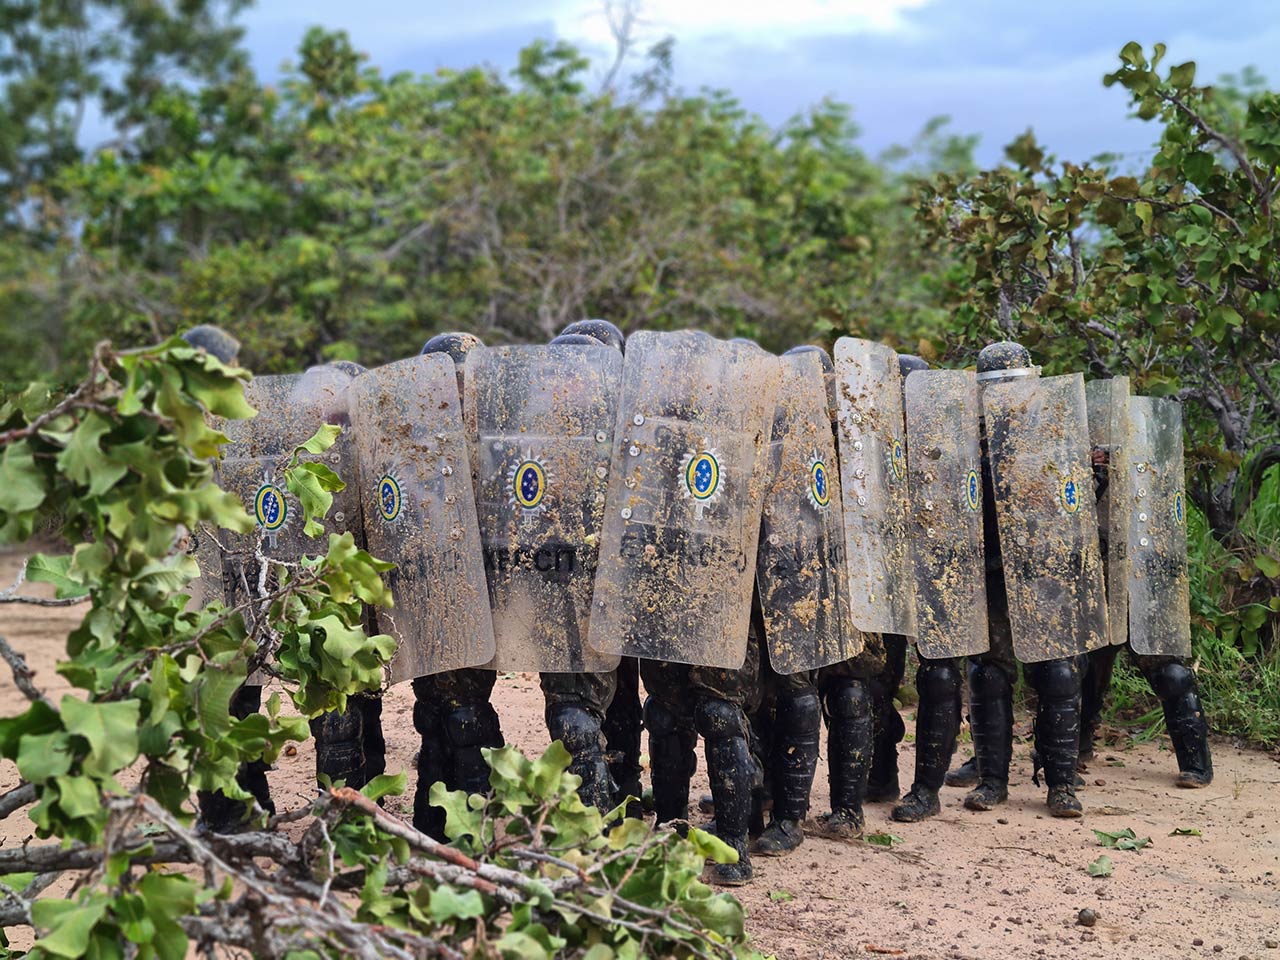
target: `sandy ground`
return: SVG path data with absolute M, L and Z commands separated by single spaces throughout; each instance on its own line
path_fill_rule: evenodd
M 1087 773 L 1084 819 L 1060 822 L 1044 815 L 1042 791 L 1030 782 L 1029 745 L 1017 744 L 1010 803 L 996 812 L 975 815 L 961 808 L 961 791 L 945 790 L 943 815 L 920 825 L 892 824 L 888 804 L 867 807 L 868 830 L 901 837 L 891 848 L 811 839 L 783 860 L 756 859 L 757 880 L 741 892 L 759 949 L 782 958 L 898 956 L 920 960 L 1061 957 L 1155 960 L 1213 956 L 1280 960 L 1280 757 L 1215 741 L 1216 782 L 1204 791 L 1173 789 L 1175 764 L 1166 742 L 1136 746 L 1118 731 L 1116 741 L 1101 750 Z M 0 607 L 0 632 L 28 657 L 40 683 L 55 699 L 68 688 L 52 670 L 68 630 L 79 620 L 74 610 Z M 540 752 L 546 742 L 537 678 L 518 674 L 502 679 L 497 703 L 507 738 L 528 752 Z M 389 770 L 410 769 L 416 748 L 410 689 L 406 683 L 389 692 L 384 713 Z M 279 810 L 302 805 L 309 795 L 314 760 L 310 744 L 301 745 L 294 756 L 282 757 L 269 778 Z M 1141 852 L 1105 851 L 1098 844 L 1092 829 L 1118 831 L 1126 826 L 1154 842 Z M 32 832 L 26 819 L 16 815 L 0 826 L 0 843 L 24 842 Z M 0 704 L 7 714 L 21 708 L 21 696 L 3 670 Z M 1091 879 L 1086 866 L 1105 852 L 1114 862 L 1112 877 Z M 825 749 L 812 799 L 815 811 L 826 810 Z M 903 786 L 910 782 L 912 747 L 908 742 L 899 750 Z M 0 584 L 11 582 L 18 558 L 0 554 Z M 0 791 L 17 783 L 16 770 L 7 761 L 0 765 Z M 1082 907 L 1096 911 L 1097 923 L 1089 929 L 1076 921 Z M 392 808 L 409 815 L 408 797 L 392 800 Z M 1176 828 L 1195 828 L 1202 836 L 1170 836 Z M 707 788 L 700 768 L 694 794 Z

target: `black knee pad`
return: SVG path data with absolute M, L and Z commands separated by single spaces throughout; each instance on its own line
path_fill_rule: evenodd
M 1196 689 L 1196 684 L 1194 674 L 1187 665 L 1177 660 L 1164 660 L 1149 666 L 1140 662 L 1143 673 L 1158 698 L 1162 701 L 1170 701 L 1183 696 Z
M 599 752 L 603 746 L 600 720 L 589 711 L 575 704 L 559 704 L 550 709 L 547 716 L 548 729 L 552 739 L 561 741 L 571 756 L 578 758 L 592 752 Z
M 776 704 L 776 730 L 781 733 L 795 735 L 818 730 L 821 723 L 821 712 L 820 701 L 816 690 L 806 689 L 793 693 L 783 693 L 779 695 Z
M 975 698 L 988 699 L 1009 696 L 1012 688 L 1012 679 L 998 663 L 979 660 L 969 660 L 969 682 L 971 694 Z
M 705 739 L 710 741 L 736 737 L 746 738 L 748 734 L 745 716 L 741 708 L 730 702 L 719 698 L 708 698 L 700 701 L 696 706 L 694 717 L 696 730 Z
M 841 719 L 856 719 L 870 716 L 872 709 L 872 699 L 864 681 L 845 677 L 844 681 L 827 692 L 826 701 L 827 710 L 832 718 Z
M 670 736 L 679 732 L 679 716 L 664 703 L 652 695 L 646 698 L 643 709 L 643 722 L 651 737 L 656 738 Z
M 1072 658 L 1046 661 L 1028 666 L 1026 672 L 1038 695 L 1044 700 L 1059 701 L 1075 699 L 1079 696 L 1081 688 L 1080 679 L 1081 675 L 1077 661 Z
M 954 699 L 959 695 L 961 687 L 961 676 L 956 664 L 950 660 L 921 660 L 917 675 L 917 689 L 921 701 L 944 702 Z
M 502 735 L 497 720 L 496 714 L 490 704 L 466 701 L 445 712 L 442 719 L 444 732 L 453 748 L 461 748 L 481 746 L 499 746 L 502 742 Z

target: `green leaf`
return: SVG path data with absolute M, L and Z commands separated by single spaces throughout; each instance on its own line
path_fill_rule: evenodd
M 78 597 L 87 595 L 88 591 L 84 585 L 71 577 L 68 572 L 73 559 L 71 554 L 49 555 L 36 553 L 29 558 L 27 566 L 27 578 L 33 582 L 43 582 L 55 585 L 57 598 L 65 598 Z
M 89 703 L 69 694 L 64 696 L 60 704 L 64 725 L 69 733 L 84 737 L 89 743 L 89 752 L 82 762 L 84 772 L 92 776 L 108 777 L 132 763 L 138 755 L 138 733 L 140 701 L 132 700 L 107 703 Z
M 83 957 L 87 952 L 93 929 L 106 912 L 108 902 L 106 897 L 91 897 L 83 903 L 58 899 L 41 899 L 32 904 L 31 910 L 32 920 L 37 929 L 47 929 L 48 933 L 36 941 L 35 946 L 57 956 L 72 958 Z
M 1177 827 L 1168 835 L 1173 836 L 1190 836 L 1199 837 L 1203 835 L 1200 830 L 1196 828 Z
M 769 899 L 774 902 L 789 902 L 795 900 L 795 895 L 790 891 L 783 889 L 769 891 Z
M 35 463 L 33 452 L 28 442 L 24 440 L 8 444 L 0 457 L 0 511 L 18 513 L 33 510 L 43 503 L 46 495 L 42 481 L 42 475 Z
M 1097 877 L 1108 877 L 1112 875 L 1113 871 L 1113 864 L 1109 857 L 1105 855 L 1100 855 L 1097 859 L 1088 865 L 1087 870 L 1090 876 Z
M 880 832 L 870 834 L 865 837 L 866 842 L 875 845 L 887 847 L 906 842 L 903 838 L 887 833 Z
M 1280 561 L 1266 554 L 1260 554 L 1253 558 L 1254 563 L 1258 570 L 1265 576 L 1272 579 L 1280 578 Z
M 309 439 L 295 448 L 295 455 L 300 452 L 304 452 L 317 455 L 326 451 L 336 442 L 342 431 L 342 427 L 328 424 L 323 424 Z
M 717 836 L 706 831 L 690 827 L 688 833 L 688 839 L 699 856 L 717 863 L 736 863 L 739 857 L 736 850 Z
M 447 884 L 442 884 L 431 891 L 430 900 L 430 911 L 432 919 L 439 923 L 460 920 L 473 919 L 484 915 L 484 903 L 479 893 L 473 889 L 460 893 Z
M 407 774 L 402 770 L 399 774 L 380 774 L 364 786 L 360 791 L 364 796 L 375 801 L 389 795 L 402 795 L 407 787 Z
M 0 886 L 3 886 L 16 893 L 20 893 L 36 878 L 36 873 L 32 872 L 23 872 L 4 875 L 0 875 Z
M 1170 69 L 1168 81 L 1171 85 L 1180 90 L 1185 90 L 1194 84 L 1196 65 L 1194 61 L 1190 61 L 1176 66 Z
M 16 758 L 17 767 L 23 779 L 35 783 L 43 783 L 52 778 L 61 776 L 69 772 L 73 761 L 70 737 L 64 732 L 60 731 L 55 733 L 26 735 L 21 739 Z

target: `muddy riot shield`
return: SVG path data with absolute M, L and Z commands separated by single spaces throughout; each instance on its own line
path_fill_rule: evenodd
M 844 530 L 838 468 L 822 366 L 816 353 L 801 353 L 781 357 L 781 382 L 773 424 L 769 458 L 772 477 L 763 508 L 756 571 L 768 653 L 773 671 L 784 675 L 814 669 L 854 657 L 862 650 L 863 637 L 852 625 L 847 567 L 844 561 Z
M 977 383 L 973 372 L 958 370 L 914 371 L 905 381 L 906 429 L 909 454 L 911 537 L 916 587 L 917 644 L 920 656 L 933 659 L 961 657 L 987 652 L 989 646 L 983 541 L 981 458 Z
M 221 563 L 223 601 L 233 607 L 257 595 L 259 584 L 258 550 L 268 559 L 289 563 L 327 552 L 327 536 L 312 538 L 304 533 L 301 507 L 285 485 L 284 472 L 296 447 L 311 438 L 324 423 L 344 427 L 336 442 L 324 454 L 299 454 L 300 461 L 320 461 L 338 474 L 349 486 L 336 494 L 324 526 L 326 534 L 352 532 L 363 547 L 355 448 L 348 424 L 347 391 L 351 376 L 333 367 L 319 366 L 300 374 L 256 377 L 245 388 L 246 401 L 259 412 L 252 419 L 223 421 L 220 426 L 229 441 L 216 468 L 217 481 L 222 488 L 240 497 L 255 525 L 251 534 L 198 531 L 196 553 L 202 568 Z M 214 539 L 215 534 L 227 548 L 224 554 Z M 248 682 L 262 682 L 265 678 L 258 674 Z M 274 575 L 269 573 L 268 588 L 274 585 Z
M 1093 450 L 1107 454 L 1106 467 L 1095 467 L 1095 482 L 1098 486 L 1097 507 L 1100 542 L 1105 569 L 1110 643 L 1123 644 L 1128 638 L 1128 558 L 1131 502 L 1129 449 L 1130 437 L 1130 384 L 1127 376 L 1091 381 L 1085 384 L 1090 444 Z
M 469 435 L 477 442 L 476 499 L 496 644 L 493 668 L 504 671 L 605 672 L 615 668 L 618 658 L 592 652 L 585 644 L 604 508 L 622 368 L 621 352 L 602 346 L 551 345 L 475 349 L 467 356 L 465 409 Z
M 734 669 L 740 668 L 745 658 L 761 511 L 767 480 L 767 451 L 780 373 L 778 360 L 753 345 L 725 342 L 695 332 L 659 333 L 645 331 L 628 340 L 588 638 L 589 647 L 602 653 Z
M 1131 442 L 1127 467 L 1130 481 L 1128 611 L 1129 638 L 1134 650 L 1141 654 L 1186 657 L 1191 655 L 1188 570 L 1181 405 L 1174 400 L 1143 397 L 1130 398 Z
M 1099 547 L 1083 378 L 1079 374 L 1047 378 L 1026 378 L 985 384 L 982 395 L 1000 546 L 1015 655 L 1024 663 L 1068 658 L 1109 643 L 1103 570 Z
M 897 354 L 889 347 L 853 338 L 841 338 L 836 342 L 834 358 L 839 396 L 839 437 L 847 561 L 849 565 L 853 619 L 859 630 L 912 636 L 916 635 L 914 575 L 908 529 L 909 500 L 903 410 L 902 383 Z
M 352 384 L 352 422 L 358 449 L 368 548 L 374 556 L 397 564 L 388 577 L 395 606 L 377 611 L 379 627 L 397 639 L 400 647 L 390 667 L 392 682 L 488 663 L 494 655 L 494 639 L 481 551 L 467 444 L 454 365 L 445 354 L 432 354 L 399 361 L 362 373 Z

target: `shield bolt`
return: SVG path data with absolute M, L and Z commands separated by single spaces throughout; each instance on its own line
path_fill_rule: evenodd
M 603 479 L 607 477 L 607 469 L 602 466 L 596 468 L 596 474 L 598 478 Z
M 1147 468 L 1145 463 L 1140 463 L 1137 467 L 1138 473 L 1145 473 Z
M 1144 522 L 1147 521 L 1148 517 L 1146 513 L 1143 512 L 1139 514 L 1139 520 Z
M 639 456 L 640 452 L 639 447 L 633 444 L 629 449 L 629 455 L 633 457 Z
M 632 514 L 632 510 L 628 507 L 622 509 L 620 512 L 622 519 L 627 520 L 631 519 Z
M 859 494 L 857 501 L 860 506 L 865 506 L 867 501 L 865 496 Z
M 441 468 L 441 472 L 443 476 L 451 476 L 453 472 L 453 469 L 451 465 L 446 464 Z
M 861 468 L 859 468 L 854 470 L 854 477 L 860 479 L 865 478 L 865 471 Z
M 604 443 L 607 439 L 607 435 L 605 431 L 599 431 L 595 434 L 595 438 L 598 443 Z
M 339 511 L 335 513 L 334 518 L 335 522 L 340 524 L 345 522 L 345 512 Z
M 1149 539 L 1145 537 L 1140 539 L 1140 544 L 1145 547 L 1149 545 Z
M 934 528 L 930 527 L 926 530 L 927 537 L 931 538 L 935 537 L 935 532 Z
M 1147 494 L 1146 488 L 1140 488 L 1138 492 L 1139 498 L 1145 498 Z
M 644 424 L 645 420 L 643 414 L 638 413 L 633 416 L 632 421 L 634 425 L 639 426 Z
M 855 451 L 861 451 L 863 448 L 863 441 L 859 440 L 854 442 L 853 447 Z
M 929 500 L 925 500 L 923 505 L 924 511 L 934 511 L 934 505 L 933 501 Z M 929 532 L 932 534 L 932 531 Z

